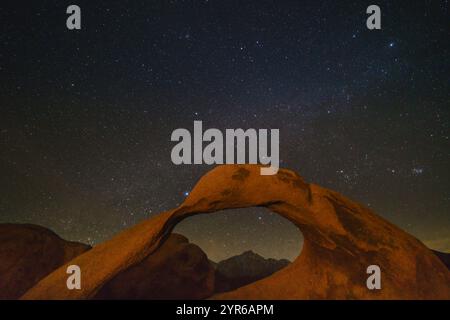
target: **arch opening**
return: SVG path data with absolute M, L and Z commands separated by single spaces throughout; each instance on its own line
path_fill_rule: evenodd
M 283 216 L 264 207 L 250 207 L 248 208 L 230 209 L 218 211 L 213 214 L 198 214 L 185 218 L 174 227 L 172 233 L 183 235 L 193 244 L 197 245 L 205 253 L 214 269 L 214 294 L 230 291 L 268 277 L 286 267 L 299 257 L 303 246 L 303 235 L 297 226 Z

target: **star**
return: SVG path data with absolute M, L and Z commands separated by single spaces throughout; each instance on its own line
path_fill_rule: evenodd
M 390 11 L 418 18 L 414 20 L 390 19 L 389 32 L 366 32 L 365 13 L 350 15 L 346 1 L 335 2 L 336 10 L 324 10 L 322 1 L 311 2 L 309 11 L 298 0 L 291 3 L 288 16 L 285 9 L 273 10 L 256 0 L 249 0 L 239 14 L 224 16 L 229 13 L 209 0 L 208 7 L 183 5 L 173 7 L 174 15 L 166 15 L 156 7 L 139 2 L 130 7 L 123 1 L 112 9 L 103 8 L 94 1 L 85 4 L 82 9 L 96 17 L 83 28 L 82 36 L 64 31 L 63 13 L 49 5 L 46 11 L 34 4 L 40 19 L 21 19 L 20 7 L 4 16 L 9 31 L 2 34 L 0 90 L 3 94 L 0 134 L 1 153 L 0 184 L 0 216 L 4 222 L 28 222 L 47 226 L 68 240 L 82 239 L 100 243 L 144 217 L 152 217 L 190 196 L 191 187 L 213 166 L 175 166 L 171 161 L 171 133 L 177 128 L 190 127 L 193 118 L 219 129 L 280 129 L 280 165 L 299 173 L 307 181 L 318 184 L 370 205 L 374 211 L 403 228 L 410 224 L 424 226 L 414 235 L 424 240 L 438 229 L 448 233 L 449 178 L 446 169 L 449 115 L 444 103 L 448 93 L 446 75 L 440 62 L 449 56 L 442 40 L 446 35 L 446 10 L 426 11 L 419 17 L 413 8 L 391 0 Z M 193 243 L 208 243 L 202 229 L 218 244 L 236 237 L 236 252 L 245 247 L 240 240 L 264 245 L 278 238 L 296 242 L 297 231 L 278 226 L 277 213 L 269 217 L 256 208 L 251 214 L 233 218 L 232 214 L 188 222 L 182 229 Z M 429 219 L 422 218 L 425 211 L 423 203 L 433 203 Z M 274 246 L 266 254 L 278 254 L 283 245 Z M 232 244 L 227 248 L 211 252 L 224 257 Z M 21 30 L 33 28 L 46 32 L 25 33 Z M 432 48 L 433 60 L 424 53 L 424 48 Z M 271 229 L 271 235 L 263 235 L 266 227 Z M 44 21 L 56 21 L 51 27 Z M 93 48 L 100 39 L 103 45 Z M 417 197 L 418 187 L 424 191 Z

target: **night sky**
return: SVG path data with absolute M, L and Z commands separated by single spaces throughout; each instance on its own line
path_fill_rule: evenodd
M 205 128 L 280 128 L 280 166 L 295 170 L 308 181 L 333 189 L 367 206 L 435 249 L 450 251 L 450 172 L 449 168 L 450 76 L 449 1 L 213 1 L 76 1 L 2 1 L 0 5 L 0 222 L 33 223 L 48 227 L 66 239 L 95 244 L 144 219 L 180 204 L 199 178 L 213 167 L 204 165 L 174 165 L 171 161 L 171 132 L 177 128 L 193 129 L 193 120 L 202 120 Z M 234 212 L 188 218 L 175 229 L 205 250 L 211 259 L 218 260 L 251 249 L 267 257 L 297 257 L 301 246 L 300 234 L 291 223 L 263 209 L 246 209 L 244 214 Z M 69 32 L 66 27 L 66 7 L 71 4 L 80 5 L 82 13 L 82 30 Z M 366 27 L 366 7 L 378 3 L 382 12 L 382 30 L 369 31 Z

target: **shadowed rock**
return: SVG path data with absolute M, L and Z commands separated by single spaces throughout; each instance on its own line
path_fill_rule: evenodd
M 53 232 L 40 226 L 23 224 L 0 224 L 0 299 L 17 299 L 40 280 L 53 271 L 82 253 L 90 249 L 90 246 L 80 243 L 65 241 Z
M 427 248 L 420 241 L 378 216 L 368 209 L 348 199 L 337 193 L 315 185 L 305 183 L 301 177 L 289 170 L 281 170 L 274 176 L 261 176 L 259 165 L 224 165 L 216 168 L 203 176 L 186 199 L 178 208 L 162 213 L 127 230 L 74 259 L 71 263 L 79 265 L 83 271 L 83 285 L 81 290 L 67 290 L 65 267 L 59 268 L 41 281 L 24 295 L 23 299 L 86 299 L 94 297 L 103 286 L 121 272 L 143 260 L 163 243 L 175 225 L 183 219 L 196 214 L 213 212 L 230 208 L 264 206 L 288 219 L 300 229 L 304 237 L 304 243 L 302 253 L 292 264 L 268 277 L 233 291 L 213 296 L 217 299 L 450 299 L 450 273 L 444 264 Z M 382 274 L 382 290 L 368 290 L 366 286 L 366 268 L 374 264 L 380 266 Z
M 97 299 L 203 299 L 212 295 L 214 291 L 214 268 L 210 263 L 205 253 L 197 246 L 188 242 L 188 239 L 181 235 L 175 234 L 171 234 L 158 250 L 147 257 L 141 262 L 120 273 L 105 285 L 95 297 Z
M 214 268 L 207 258 L 206 254 L 197 246 L 189 243 L 185 237 L 177 234 L 171 234 L 161 247 L 141 262 L 120 273 L 108 282 L 96 296 L 97 299 L 200 299 L 210 297 L 214 292 Z M 17 299 L 30 288 L 54 270 L 90 249 L 90 246 L 80 243 L 65 241 L 48 229 L 36 225 L 0 224 L 0 299 Z

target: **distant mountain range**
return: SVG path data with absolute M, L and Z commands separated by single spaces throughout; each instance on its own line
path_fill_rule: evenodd
M 215 277 L 215 292 L 223 292 L 232 290 L 264 278 L 289 265 L 291 261 L 284 259 L 278 260 L 269 258 L 267 259 L 251 251 L 247 251 L 239 255 L 231 257 L 216 264 L 214 264 L 216 270 Z
M 450 253 L 441 252 L 433 250 L 431 250 L 447 267 L 450 271 Z

